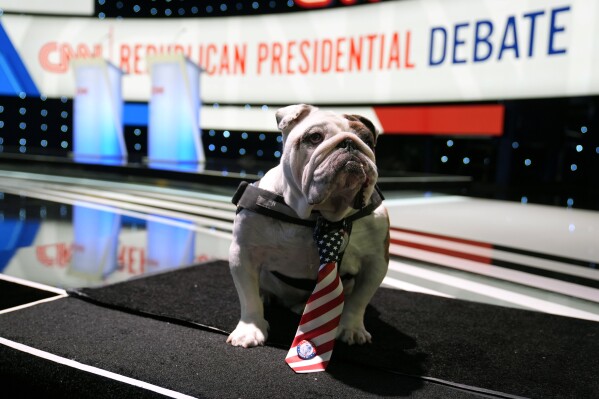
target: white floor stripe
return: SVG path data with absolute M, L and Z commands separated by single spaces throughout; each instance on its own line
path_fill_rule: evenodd
M 131 210 L 161 215 L 169 217 L 191 220 L 196 223 L 205 225 L 207 227 L 214 227 L 229 231 L 232 227 L 231 222 L 217 220 L 205 217 L 193 215 L 177 211 L 173 211 L 161 208 L 157 208 L 146 205 L 139 205 L 128 202 L 107 199 L 79 194 L 67 193 L 57 190 L 51 190 L 40 188 L 31 188 L 23 189 L 19 187 L 11 187 L 3 186 L 3 190 L 7 192 L 22 194 L 26 194 L 33 197 L 36 192 L 39 194 L 52 194 L 61 198 L 66 199 L 79 200 L 97 203 L 121 208 Z
M 227 202 L 201 199 L 188 196 L 189 192 L 173 193 L 168 193 L 152 192 L 145 190 L 132 190 L 118 190 L 120 192 L 138 196 L 140 195 L 151 198 L 157 198 L 168 201 L 209 208 L 214 208 L 222 210 L 235 212 L 237 207 L 230 202 L 231 198 L 227 198 Z
M 62 289 L 31 281 L 15 277 L 0 273 L 0 279 L 14 283 L 27 286 L 41 290 L 52 292 L 61 295 L 66 295 L 66 290 Z
M 440 248 L 463 252 L 466 253 L 515 263 L 561 273 L 590 279 L 599 280 L 599 269 L 593 269 L 555 261 L 494 249 L 481 247 L 473 245 L 451 241 L 440 238 L 427 237 L 421 235 L 390 230 L 390 234 L 391 238 Z
M 464 202 L 429 205 L 425 203 L 420 205 L 404 206 L 399 205 L 388 209 L 392 225 L 410 230 L 422 231 L 445 236 L 462 238 L 559 256 L 567 258 L 589 261 L 599 264 L 599 241 L 598 243 L 599 212 L 568 207 L 533 204 L 523 204 L 513 201 L 473 198 L 469 198 Z
M 67 297 L 69 296 L 65 294 L 63 295 L 59 295 L 52 297 L 21 305 L 14 307 L 1 310 L 0 309 L 0 314 L 3 314 L 12 312 L 20 310 L 40 304 L 53 301 Z
M 408 247 L 402 246 L 395 244 L 391 244 L 390 249 L 391 254 L 420 260 L 476 274 L 512 282 L 562 294 L 595 302 L 599 302 L 599 291 L 598 289 L 540 276 L 469 260 Z
M 434 197 L 403 198 L 387 199 L 384 200 L 384 204 L 388 206 L 400 206 L 404 205 L 427 204 L 452 203 L 469 201 L 469 197 L 455 196 L 436 196 Z
M 523 307 L 547 313 L 596 321 L 599 321 L 599 314 L 595 314 L 540 299 L 534 297 L 513 292 L 503 289 L 479 283 L 437 272 L 420 268 L 409 264 L 393 260 L 391 260 L 389 266 L 391 270 L 415 276 L 424 279 L 436 282 L 440 284 L 451 286 L 475 293 L 507 302 L 516 304 Z
M 159 209 L 146 207 L 142 210 L 133 210 L 123 209 L 122 204 L 117 203 L 107 204 L 100 204 L 93 198 L 83 199 L 83 196 L 74 199 L 65 197 L 48 192 L 40 192 L 18 189 L 10 189 L 3 186 L 2 191 L 16 195 L 25 194 L 29 197 L 73 205 L 80 205 L 88 207 L 131 216 L 146 220 L 153 220 L 168 224 L 176 224 L 176 222 L 166 222 L 162 217 L 172 218 L 186 220 L 193 223 L 198 223 L 194 216 L 186 214 Z M 231 239 L 232 235 L 228 232 L 222 232 L 214 230 L 208 227 L 195 225 L 187 228 L 197 231 L 217 236 L 221 236 L 222 238 Z M 136 207 L 131 204 L 125 204 L 127 208 L 135 209 Z M 231 222 L 229 225 L 229 231 L 232 227 Z
M 393 288 L 399 289 L 412 292 L 416 292 L 421 293 L 438 296 L 450 298 L 454 298 L 456 297 L 430 289 L 413 284 L 401 281 L 388 276 L 383 279 L 383 284 Z
M 194 397 L 161 387 L 142 381 L 128 377 L 105 370 L 68 359 L 25 345 L 0 337 L 0 344 L 4 345 L 23 352 L 57 363 L 70 367 L 108 378 L 141 388 L 152 391 L 174 398 L 188 399 Z
M 96 197 L 105 199 L 150 206 L 188 213 L 194 215 L 198 215 L 217 218 L 232 221 L 235 216 L 235 209 L 227 210 L 214 209 L 209 207 L 188 204 L 160 199 L 145 197 L 140 195 L 136 195 L 79 187 L 63 187 L 55 185 L 40 185 L 42 189 L 61 191 L 63 192 L 67 191 L 74 194 L 78 194 L 90 197 Z
M 526 265 L 542 269 L 571 275 L 599 281 L 599 269 L 593 269 L 589 267 L 577 266 L 561 262 L 525 255 L 494 249 L 493 252 L 493 258 L 515 263 Z
M 207 201 L 214 205 L 214 207 L 222 207 L 222 209 L 229 209 L 234 206 L 230 203 L 230 197 L 222 195 L 206 193 L 205 192 L 154 186 L 143 184 L 128 183 L 113 181 L 107 181 L 84 178 L 79 178 L 64 176 L 59 176 L 22 172 L 6 171 L 0 170 L 0 179 L 7 179 L 20 181 L 37 182 L 45 183 L 52 182 L 64 185 L 75 185 L 99 188 L 100 187 L 109 190 L 127 190 L 149 194 L 154 193 L 165 193 L 187 198 L 192 198 Z

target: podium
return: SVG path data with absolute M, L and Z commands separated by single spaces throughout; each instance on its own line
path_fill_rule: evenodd
M 88 59 L 74 59 L 72 64 L 75 75 L 76 87 L 73 104 L 73 154 L 76 161 L 89 161 L 112 164 L 126 162 L 127 152 L 123 130 L 123 122 L 122 71 L 111 63 L 101 58 L 90 58 Z
M 200 101 L 199 90 L 201 69 L 182 54 L 152 56 L 147 58 L 151 76 L 151 93 L 149 105 L 148 138 L 148 159 L 151 166 L 156 167 L 163 165 L 189 165 L 192 169 L 205 162 L 205 157 L 199 128 Z

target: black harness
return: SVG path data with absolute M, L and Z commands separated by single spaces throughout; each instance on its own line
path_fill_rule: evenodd
M 232 203 L 237 206 L 237 213 L 244 209 L 293 224 L 300 225 L 314 229 L 317 224 L 317 219 L 321 217 L 318 211 L 313 212 L 309 219 L 300 219 L 294 210 L 285 203 L 283 196 L 277 194 L 267 190 L 262 189 L 253 184 L 242 181 L 232 199 Z M 377 185 L 371 197 L 371 201 L 369 205 L 363 207 L 357 212 L 349 216 L 342 221 L 351 227 L 354 221 L 369 215 L 382 204 L 384 197 Z M 295 288 L 307 291 L 313 291 L 315 284 L 315 280 L 293 278 L 282 274 L 276 271 L 270 271 L 273 275 L 283 282 Z M 351 275 L 345 275 L 340 277 L 344 280 L 354 278 Z M 341 258 L 338 263 L 341 264 Z
M 232 203 L 237 205 L 237 214 L 243 209 L 247 209 L 251 211 L 283 221 L 312 228 L 316 227 L 316 221 L 319 216 L 319 212 L 313 212 L 310 219 L 300 219 L 294 210 L 285 203 L 283 196 L 277 194 L 267 190 L 262 189 L 253 184 L 242 181 L 232 199 Z M 371 197 L 371 201 L 369 205 L 363 207 L 357 212 L 344 219 L 350 224 L 356 220 L 369 215 L 382 204 L 384 198 L 377 185 Z

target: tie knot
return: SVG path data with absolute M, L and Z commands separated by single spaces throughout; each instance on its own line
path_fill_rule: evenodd
M 331 222 L 321 217 L 320 217 L 315 228 L 313 236 L 319 252 L 320 260 L 321 265 L 333 262 L 339 262 L 340 254 L 348 240 L 351 229 L 351 222 L 344 220 L 337 222 Z

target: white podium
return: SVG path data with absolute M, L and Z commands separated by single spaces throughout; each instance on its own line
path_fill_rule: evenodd
M 72 64 L 75 75 L 76 87 L 73 104 L 73 151 L 75 160 L 87 161 L 91 160 L 104 163 L 121 163 L 126 160 L 127 154 L 123 130 L 123 122 L 122 71 L 111 63 L 101 58 L 91 58 L 89 59 L 74 59 Z
M 199 123 L 200 105 L 200 68 L 181 54 L 172 54 L 147 57 L 147 62 L 150 69 L 151 79 L 151 93 L 149 105 L 148 138 L 148 159 L 151 165 L 158 163 L 180 163 L 196 164 L 206 162 L 201 137 Z

